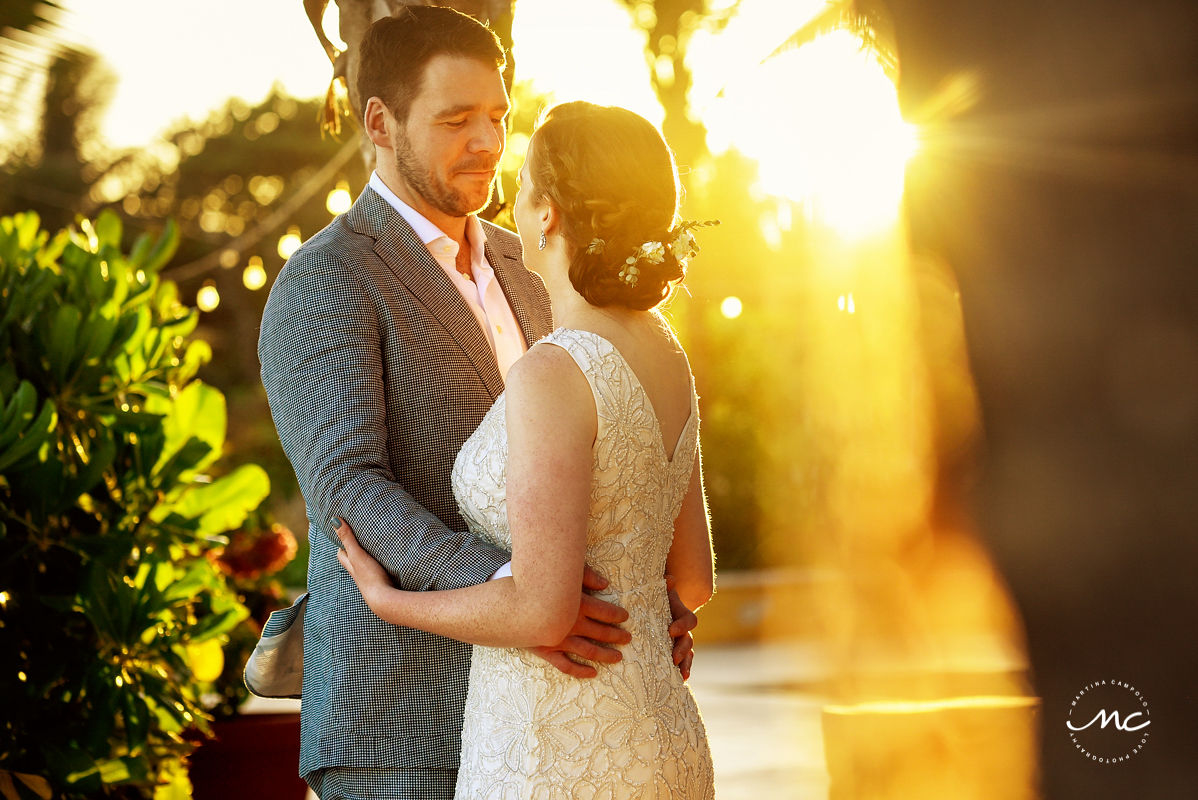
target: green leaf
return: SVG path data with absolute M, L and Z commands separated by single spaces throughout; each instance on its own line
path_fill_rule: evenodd
M 153 800 L 192 800 L 192 792 L 193 788 L 187 770 L 176 764 L 173 769 L 165 769 L 160 773 L 159 780 L 154 790 Z M 161 782 L 163 778 L 167 778 L 165 782 Z
M 142 305 L 136 307 L 130 314 L 123 315 L 114 338 L 115 341 L 123 342 L 123 352 L 132 353 L 141 349 L 144 339 L 152 324 L 152 316 L 150 310 L 146 306 Z
M 150 712 L 144 700 L 130 691 L 122 693 L 123 713 L 126 731 L 126 739 L 131 752 L 136 753 L 145 743 L 148 735 L 151 718 Z
M 49 800 L 52 796 L 52 790 L 49 781 L 43 776 L 20 773 L 15 773 L 15 777 L 32 791 L 36 796 L 42 800 Z
M 0 453 L 2 453 L 32 421 L 36 409 L 37 391 L 29 381 L 21 381 L 15 393 L 8 399 L 0 419 Z
M 212 459 L 212 448 L 210 444 L 193 437 L 156 469 L 154 475 L 155 484 L 163 488 L 172 487 L 180 481 L 189 479 L 190 475 Z M 165 518 L 166 506 L 160 505 L 156 512 L 155 519 Z
M 77 337 L 82 316 L 79 308 L 71 304 L 65 304 L 57 309 L 51 331 L 51 335 L 46 356 L 49 362 L 50 371 L 61 384 L 65 382 L 70 371 L 78 341 Z
M 202 565 L 197 563 L 179 577 L 172 571 L 159 571 L 155 573 L 155 577 L 159 582 L 157 587 L 162 593 L 163 601 L 168 604 L 173 604 L 181 600 L 187 599 L 210 587 L 216 579 L 216 574 Z M 161 577 L 168 577 L 169 581 L 160 581 Z
M 179 229 L 173 218 L 168 218 L 163 231 L 152 247 L 148 252 L 142 265 L 147 272 L 156 272 L 169 261 L 177 249 L 179 242 Z
M 212 348 L 205 340 L 196 339 L 189 344 L 176 374 L 176 380 L 182 383 L 190 381 L 198 371 L 201 366 L 210 362 L 212 357 Z
M 123 757 L 100 762 L 98 768 L 100 777 L 103 783 L 111 784 L 142 780 L 146 777 L 147 769 L 143 759 L 132 757 Z
M 210 450 L 206 457 L 193 466 L 199 468 L 219 457 L 226 433 L 226 409 L 224 396 L 217 390 L 199 381 L 192 381 L 172 399 L 147 396 L 145 406 L 147 412 L 164 414 L 163 427 L 165 441 L 154 472 L 158 471 L 186 445 L 194 438 L 208 445 Z
M 89 491 L 100 479 L 104 471 L 113 463 L 116 453 L 116 445 L 110 430 L 104 429 L 97 432 L 96 438 L 92 442 L 90 451 L 83 460 L 77 475 L 67 485 L 67 496 L 73 499 Z
M 226 611 L 210 613 L 202 618 L 197 625 L 190 630 L 188 638 L 191 643 L 201 643 L 228 632 L 249 615 L 248 609 L 239 604 L 237 606 Z
M 255 464 L 244 465 L 210 484 L 190 489 L 174 507 L 175 512 L 190 518 L 200 517 L 200 529 L 203 534 L 213 535 L 237 528 L 243 524 L 249 512 L 258 507 L 269 494 L 270 488 L 269 478 L 265 470 Z
M 113 317 L 105 316 L 94 312 L 83 325 L 79 335 L 79 342 L 82 346 L 82 356 L 81 360 L 85 363 L 99 359 L 106 354 L 113 341 L 117 328 L 118 320 Z
M 142 233 L 136 239 L 130 253 L 129 258 L 130 263 L 138 267 L 144 266 L 146 260 L 154 243 L 154 241 L 148 233 Z
M 0 451 L 0 472 L 18 463 L 39 449 L 44 443 L 48 442 L 57 425 L 57 413 L 52 401 L 48 399 L 44 402 L 41 412 L 37 418 L 6 450 Z
M 15 215 L 15 228 L 19 245 L 23 250 L 32 250 L 37 246 L 40 229 L 40 217 L 36 212 L 31 211 Z
M 13 778 L 13 774 L 5 770 L 0 770 L 0 794 L 6 800 L 21 800 L 14 783 Z
M 100 214 L 94 224 L 94 232 L 101 246 L 106 245 L 116 249 L 120 249 L 122 230 L 122 223 L 120 217 L 110 209 L 104 209 Z

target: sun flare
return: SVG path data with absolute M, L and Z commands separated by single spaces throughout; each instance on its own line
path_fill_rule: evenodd
M 917 128 L 901 119 L 895 85 L 872 54 L 862 48 L 860 38 L 847 31 L 835 31 L 765 63 L 751 75 L 726 88 L 724 96 L 712 103 L 705 117 L 713 153 L 734 148 L 760 164 L 758 189 L 765 194 L 787 198 L 800 203 L 808 216 L 848 236 L 868 234 L 895 221 L 903 188 L 905 164 L 917 147 Z

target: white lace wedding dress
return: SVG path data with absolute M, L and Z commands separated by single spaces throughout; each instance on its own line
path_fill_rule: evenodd
M 714 797 L 712 764 L 700 713 L 671 658 L 670 613 L 663 574 L 677 516 L 690 481 L 698 437 L 697 405 L 692 387 L 691 413 L 670 458 L 649 398 L 623 357 L 605 338 L 583 330 L 559 329 L 545 339 L 570 353 L 592 386 L 598 415 L 586 561 L 611 581 L 601 596 L 626 608 L 632 641 L 622 647 L 623 659 L 616 665 L 598 665 L 598 677 L 586 680 L 569 677 L 536 656 L 519 649 L 475 647 L 469 681 L 456 798 L 516 800 L 652 800 L 659 798 L 698 800 Z M 453 471 L 453 488 L 462 513 L 473 532 L 507 548 L 511 543 L 506 514 L 507 443 L 504 396 L 500 397 L 459 453 Z

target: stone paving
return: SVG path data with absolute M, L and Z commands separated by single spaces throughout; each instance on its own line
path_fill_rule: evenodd
M 823 699 L 795 688 L 823 673 L 822 661 L 813 646 L 798 644 L 765 644 L 705 645 L 699 644 L 690 682 L 705 721 L 713 755 L 719 800 L 826 800 L 828 793 L 820 719 Z

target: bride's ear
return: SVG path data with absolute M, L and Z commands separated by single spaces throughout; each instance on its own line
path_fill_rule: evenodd
M 539 220 L 541 225 L 541 229 L 547 235 L 560 234 L 561 215 L 558 209 L 549 203 L 544 203 L 538 208 Z

